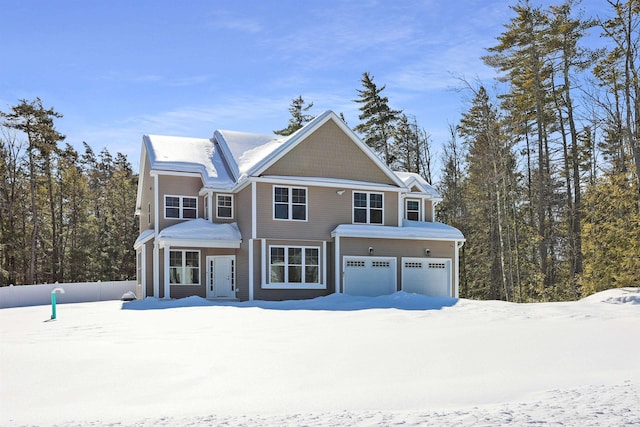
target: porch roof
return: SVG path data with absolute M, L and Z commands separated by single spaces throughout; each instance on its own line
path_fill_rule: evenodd
M 458 241 L 464 241 L 465 239 L 462 233 L 457 229 L 448 225 L 438 222 L 410 221 L 404 219 L 402 227 L 361 224 L 342 224 L 337 226 L 331 233 L 332 237 L 378 238 L 391 239 L 420 240 L 435 240 Z
M 242 240 L 241 234 L 236 223 L 212 223 L 205 219 L 199 218 L 200 219 L 189 220 L 163 229 L 158 235 L 157 241 L 160 247 L 171 246 L 211 248 L 239 248 Z

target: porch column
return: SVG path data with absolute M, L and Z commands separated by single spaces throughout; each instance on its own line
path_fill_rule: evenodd
M 341 276 L 340 253 L 340 238 L 337 234 L 335 237 L 335 293 L 341 293 L 341 289 L 340 282 Z
M 155 298 L 159 298 L 160 287 L 159 280 L 159 246 L 156 240 L 154 240 L 153 257 L 153 290 Z
M 167 245 L 163 247 L 164 253 L 164 294 L 163 299 L 170 299 L 170 277 L 169 273 L 170 257 L 170 247 L 171 246 Z

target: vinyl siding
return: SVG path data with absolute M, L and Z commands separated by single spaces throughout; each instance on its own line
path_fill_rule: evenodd
M 326 177 L 396 185 L 344 132 L 343 132 L 336 123 L 330 120 L 318 129 L 266 170 L 262 175 Z
M 165 219 L 164 195 L 197 197 L 198 201 L 198 218 L 203 218 L 204 214 L 204 198 L 198 196 L 199 191 L 202 187 L 202 180 L 198 177 L 191 177 L 164 175 L 158 176 L 159 188 L 159 207 L 160 211 L 158 216 L 159 218 L 159 230 L 181 222 L 185 220 Z

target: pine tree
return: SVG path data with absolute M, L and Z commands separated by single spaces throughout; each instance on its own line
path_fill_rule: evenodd
M 364 141 L 378 153 L 382 158 L 387 166 L 391 166 L 395 161 L 398 155 L 393 145 L 394 126 L 398 120 L 401 110 L 392 110 L 389 106 L 388 98 L 382 95 L 385 85 L 379 88 L 373 81 L 373 77 L 368 72 L 364 72 L 361 81 L 363 88 L 357 90 L 360 97 L 354 101 L 362 105 L 359 108 L 361 112 L 359 118 L 362 122 L 353 129 L 364 136 Z
M 292 114 L 287 127 L 283 129 L 274 131 L 275 134 L 285 136 L 289 136 L 301 128 L 307 123 L 313 120 L 314 116 L 306 113 L 313 107 L 313 102 L 306 104 L 301 95 L 297 98 L 293 99 L 289 108 L 289 112 Z

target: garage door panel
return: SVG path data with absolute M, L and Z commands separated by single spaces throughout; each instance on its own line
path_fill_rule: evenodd
M 411 258 L 402 258 L 402 287 L 403 291 L 431 296 L 442 297 L 451 297 L 451 259 Z
M 390 294 L 396 292 L 396 259 L 387 257 L 344 257 L 344 293 L 357 296 L 376 296 Z

